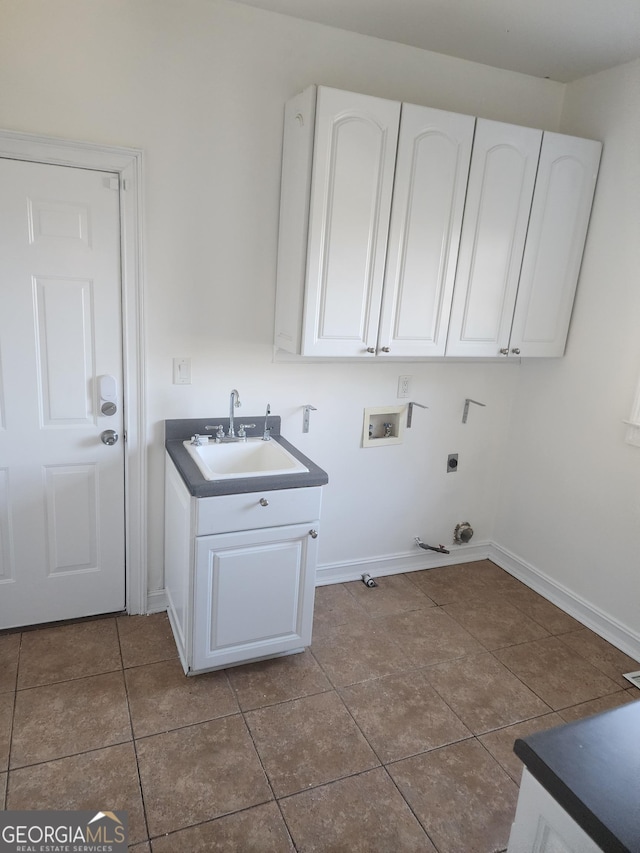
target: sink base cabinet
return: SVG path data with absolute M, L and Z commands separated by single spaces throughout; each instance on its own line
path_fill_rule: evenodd
M 194 600 L 194 635 L 193 668 L 199 671 L 278 653 L 301 650 L 311 642 L 315 581 L 314 572 L 309 569 L 316 564 L 317 540 L 309 535 L 309 523 L 289 526 L 202 537 L 197 540 Z
M 167 458 L 165 510 L 165 580 L 169 617 L 185 673 L 192 674 L 301 651 L 311 643 L 321 491 L 320 487 L 195 499 L 191 496 L 171 461 Z M 252 520 L 253 528 L 218 532 L 222 526 L 238 527 L 232 519 L 244 516 L 238 511 L 229 516 L 229 506 L 241 505 Z M 260 513 L 251 513 L 251 506 L 259 507 Z

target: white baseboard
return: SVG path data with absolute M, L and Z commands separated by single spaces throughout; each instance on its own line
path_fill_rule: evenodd
M 417 547 L 415 551 L 363 560 L 318 565 L 316 575 L 316 586 L 320 586 L 358 580 L 365 574 L 375 577 L 411 572 L 432 568 L 487 559 L 491 550 L 491 543 L 485 542 L 474 545 L 452 546 L 449 554 L 422 550 Z
M 623 625 L 606 613 L 557 582 L 541 571 L 501 546 L 493 543 L 489 551 L 488 557 L 499 566 L 590 629 L 635 660 L 640 661 L 640 634 Z
M 452 546 L 449 554 L 420 550 L 364 560 L 326 564 L 318 566 L 316 576 L 316 586 L 320 586 L 360 580 L 363 574 L 379 577 L 489 559 L 506 571 L 632 658 L 640 662 L 640 634 L 623 625 L 606 613 L 555 581 L 543 572 L 496 543 L 482 542 L 474 545 Z M 147 596 L 147 613 L 167 611 L 168 603 L 165 589 L 149 592 Z
M 168 607 L 168 602 L 166 593 L 164 589 L 148 592 L 147 597 L 147 608 L 146 613 L 148 614 L 166 611 Z

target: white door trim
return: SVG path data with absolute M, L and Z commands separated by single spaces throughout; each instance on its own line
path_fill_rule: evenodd
M 146 434 L 146 405 L 144 359 L 143 291 L 142 178 L 143 163 L 142 150 L 107 146 L 18 132 L 0 130 L 0 157 L 119 173 L 120 180 L 121 239 L 124 391 L 125 467 L 126 590 L 126 605 L 128 614 L 147 613 L 147 518 L 145 438 Z

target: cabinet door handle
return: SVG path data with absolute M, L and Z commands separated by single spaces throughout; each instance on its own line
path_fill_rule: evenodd
M 373 347 L 368 347 L 367 349 L 366 347 L 366 352 L 369 353 L 374 354 L 375 352 L 375 348 Z
M 261 506 L 265 507 L 269 505 L 269 502 L 266 498 L 262 497 L 259 502 Z
M 311 537 L 311 538 L 315 539 L 318 537 L 318 533 L 317 530 L 313 529 L 311 529 L 310 531 L 309 529 L 309 534 Z
M 500 354 L 504 355 L 508 355 L 509 350 L 507 349 L 509 348 L 501 348 L 499 351 Z
M 385 353 L 389 353 L 390 351 L 390 347 L 386 346 L 381 348 L 381 351 Z
M 519 355 L 520 353 L 520 348 L 516 347 L 515 347 L 511 349 L 511 352 L 516 355 Z

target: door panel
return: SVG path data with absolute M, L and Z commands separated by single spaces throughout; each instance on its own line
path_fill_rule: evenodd
M 320 87 L 317 96 L 306 290 L 303 331 L 302 354 L 318 356 L 363 355 L 376 345 L 395 162 L 400 106 L 397 102 Z
M 318 529 L 318 520 L 302 524 L 200 537 L 196 541 L 196 571 L 194 595 L 194 626 L 193 669 L 200 670 L 301 649 L 311 642 L 317 547 L 317 539 L 310 536 L 310 527 Z
M 498 356 L 500 349 L 508 346 L 542 137 L 542 131 L 479 119 L 476 128 L 452 307 L 452 312 L 446 352 L 452 356 Z
M 122 375 L 119 191 L 113 175 L 84 169 L 0 159 L 0 181 L 3 188 L 0 210 L 0 472 L 0 627 L 21 626 L 124 609 L 124 448 L 122 440 L 110 447 L 100 441 L 101 430 L 110 429 L 122 434 L 122 395 L 118 394 L 116 415 L 104 416 L 100 410 L 99 376 L 113 374 L 121 391 Z
M 92 304 L 93 283 L 89 281 L 34 277 L 35 325 L 37 329 L 38 351 L 38 372 L 42 426 L 48 427 L 66 424 L 88 424 L 96 422 L 92 410 L 90 393 L 93 370 L 93 346 L 92 323 L 94 316 Z
M 403 104 L 398 149 L 386 271 L 377 355 L 413 357 L 444 355 L 471 152 L 475 118 L 413 105 Z
M 48 571 L 50 575 L 64 572 L 97 571 L 97 516 L 96 507 L 97 473 L 95 465 L 74 466 L 44 466 L 45 488 L 45 503 L 47 510 Z
M 519 348 L 522 356 L 563 356 L 590 215 L 602 146 L 600 142 L 552 133 L 544 133 L 531 217 L 524 256 L 510 346 Z

